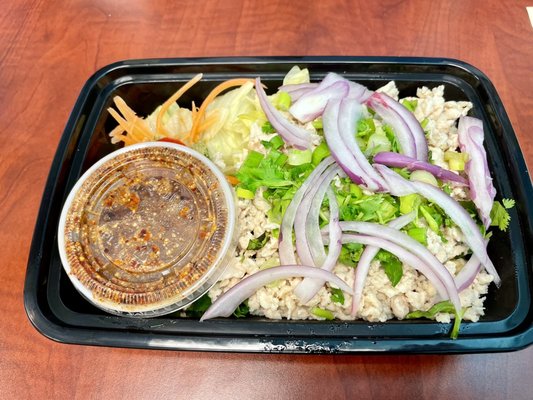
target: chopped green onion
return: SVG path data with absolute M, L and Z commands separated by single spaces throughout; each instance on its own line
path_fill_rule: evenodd
M 319 118 L 313 121 L 312 122 L 313 127 L 318 130 L 321 129 L 323 129 L 323 123 L 321 118 Z
M 311 161 L 314 166 L 317 166 L 323 159 L 327 157 L 331 154 L 326 142 L 325 141 L 321 143 L 320 144 L 320 145 L 315 148 L 312 154 L 312 161 Z
M 416 194 L 409 194 L 411 195 L 401 196 L 400 199 L 400 213 L 403 214 L 407 214 L 413 211 L 413 210 L 417 210 L 422 201 L 422 199 L 420 195 Z
M 424 228 L 414 227 L 416 228 L 411 228 L 407 230 L 407 234 L 411 237 L 419 242 L 424 245 L 427 245 L 427 240 L 426 229 Z
M 363 196 L 364 195 L 362 190 L 357 184 L 351 183 L 350 182 L 349 189 L 349 193 L 353 195 L 357 199 L 361 199 Z
M 262 126 L 262 132 L 267 134 L 276 133 L 276 131 L 273 127 L 269 121 L 266 121 Z
M 433 216 L 431 215 L 430 210 L 427 206 L 421 205 L 420 205 L 419 209 L 429 226 L 431 230 L 438 234 L 440 233 L 439 226 L 439 225 Z
M 311 309 L 311 313 L 316 316 L 320 318 L 323 318 L 327 320 L 333 320 L 334 318 L 334 316 L 332 312 L 328 310 L 326 310 L 316 307 L 315 307 Z
M 245 189 L 241 187 L 237 187 L 236 189 L 236 193 L 237 197 L 244 199 L 252 199 L 256 196 L 255 195 L 252 191 Z
M 241 166 L 246 167 L 254 168 L 258 166 L 264 158 L 264 155 L 258 152 L 254 151 L 250 151 L 247 157 Z
M 278 109 L 283 111 L 287 111 L 291 105 L 291 98 L 290 96 L 287 92 L 281 91 L 277 93 L 273 102 L 274 106 Z
M 404 99 L 402 101 L 401 99 L 401 104 L 411 112 L 414 112 L 417 106 L 418 102 L 417 98 L 412 100 Z
M 464 153 L 460 153 L 453 151 L 446 151 L 444 154 L 444 160 L 448 162 L 449 168 L 450 170 L 459 171 L 463 171 L 465 167 L 465 164 L 468 160 L 468 154 Z
M 269 142 L 272 148 L 277 150 L 278 149 L 282 147 L 285 143 L 281 137 L 282 136 L 276 135 Z
M 291 149 L 288 154 L 288 164 L 294 166 L 310 163 L 311 163 L 312 159 L 312 154 L 310 150 L 305 150 Z
M 436 178 L 430 172 L 422 170 L 416 170 L 412 172 L 411 171 L 410 180 L 413 181 L 417 181 L 427 183 L 436 187 L 438 187 L 438 182 Z

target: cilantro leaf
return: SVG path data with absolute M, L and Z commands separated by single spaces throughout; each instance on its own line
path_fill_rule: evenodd
M 185 312 L 188 317 L 196 318 L 200 318 L 206 310 L 210 307 L 212 303 L 211 299 L 208 294 L 204 294 L 203 296 L 198 299 L 187 308 Z
M 337 288 L 331 288 L 330 291 L 331 292 L 330 296 L 332 301 L 339 304 L 344 305 L 345 299 L 344 294 L 342 290 Z
M 502 200 L 503 206 L 507 209 L 513 208 L 515 205 L 515 201 L 516 200 L 512 199 L 503 198 Z
M 269 236 L 265 232 L 257 238 L 251 239 L 248 244 L 247 249 L 248 250 L 258 250 L 264 247 L 268 240 L 269 240 Z
M 420 318 L 435 319 L 437 313 L 447 313 L 454 314 L 455 316 L 452 330 L 450 334 L 450 339 L 457 339 L 459 332 L 460 326 L 464 313 L 467 310 L 465 309 L 460 310 L 458 314 L 453 305 L 450 301 L 444 301 L 437 303 L 433 306 L 427 311 L 423 311 L 417 310 L 407 314 L 405 318 L 408 319 L 416 319 Z
M 363 245 L 356 243 L 347 243 L 342 246 L 341 251 L 339 258 L 339 262 L 345 265 L 352 267 L 356 267 L 361 255 L 363 249 Z
M 390 281 L 392 286 L 396 286 L 400 281 L 403 275 L 403 267 L 401 261 L 395 256 L 389 252 L 384 250 L 380 250 L 376 256 L 376 259 L 380 261 L 381 265 Z
M 246 300 L 242 303 L 241 303 L 233 313 L 233 317 L 234 316 L 237 318 L 242 318 L 246 317 L 249 313 L 249 307 L 247 303 L 247 300 Z
M 276 131 L 273 127 L 269 121 L 267 121 L 262 125 L 262 129 L 263 133 L 267 133 L 268 134 L 272 133 L 276 133 Z
M 506 206 L 502 205 L 502 203 L 498 201 L 494 202 L 490 215 L 491 219 L 491 226 L 496 226 L 502 231 L 506 231 L 509 225 L 510 220 L 510 216 L 506 208 L 510 208 L 514 206 L 514 200 L 510 199 L 503 199 L 503 201 Z

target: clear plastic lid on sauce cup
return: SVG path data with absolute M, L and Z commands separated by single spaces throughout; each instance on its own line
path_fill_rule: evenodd
M 206 293 L 218 279 L 233 256 L 236 243 L 236 216 L 234 194 L 224 175 L 210 160 L 192 149 L 172 143 L 151 142 L 131 146 L 115 151 L 97 162 L 79 179 L 66 200 L 59 223 L 58 242 L 62 264 L 75 288 L 94 305 L 110 313 L 134 317 L 149 317 L 167 314 L 185 307 Z

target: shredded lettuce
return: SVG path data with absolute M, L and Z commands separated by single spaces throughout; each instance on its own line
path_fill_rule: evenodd
M 297 66 L 293 66 L 286 75 L 283 80 L 283 85 L 294 84 L 309 83 L 310 81 L 309 71 L 307 68 L 301 69 Z
M 255 94 L 253 90 L 253 85 L 251 82 L 245 84 L 238 88 L 230 91 L 214 99 L 212 103 L 207 107 L 206 116 L 206 121 L 216 113 L 215 122 L 204 131 L 201 141 L 206 147 L 209 158 L 219 160 L 223 162 L 225 166 L 222 171 L 228 173 L 235 171 L 235 165 L 242 160 L 242 149 L 247 147 L 250 133 L 250 125 L 246 115 L 251 114 L 262 115 L 262 111 L 257 106 L 252 99 Z

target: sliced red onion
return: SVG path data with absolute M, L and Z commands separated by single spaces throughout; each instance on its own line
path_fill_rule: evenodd
M 289 111 L 294 118 L 303 123 L 309 122 L 321 116 L 329 100 L 334 99 L 343 98 L 348 94 L 349 90 L 348 82 L 338 81 L 329 86 L 323 87 L 322 83 L 316 88 L 308 92 L 298 99 L 289 109 Z
M 378 191 L 383 191 L 386 187 L 386 183 L 379 173 L 374 170 L 361 150 L 355 138 L 354 132 L 356 131 L 357 122 L 360 118 L 363 112 L 363 106 L 356 101 L 348 99 L 344 99 L 340 101 L 339 116 L 339 120 L 338 125 L 340 137 L 346 146 L 351 152 L 364 174 L 363 178 L 369 190 Z
M 364 86 L 355 82 L 351 81 L 349 81 L 350 89 L 347 97 L 348 99 L 352 99 L 360 103 L 362 103 L 368 99 L 373 93 L 373 92 L 369 90 Z
M 459 292 L 461 292 L 472 284 L 482 267 L 480 262 L 478 258 L 473 254 L 468 261 L 459 272 L 455 277 L 456 286 Z M 485 241 L 485 248 L 488 244 L 489 240 L 487 238 Z
M 469 155 L 469 159 L 465 165 L 465 172 L 467 173 L 470 186 L 470 195 L 472 200 L 475 204 L 485 228 L 488 229 L 491 223 L 490 213 L 492 209 L 496 192 L 492 182 L 492 178 L 488 166 L 487 158 L 485 150 L 483 146 L 484 138 L 483 124 L 481 120 L 471 117 L 462 117 L 459 119 L 458 132 L 458 138 L 461 151 Z
M 424 259 L 419 257 L 403 247 L 392 242 L 379 237 L 357 234 L 345 234 L 342 235 L 342 243 L 358 243 L 369 246 L 377 247 L 388 251 L 398 257 L 402 263 L 409 265 L 424 275 L 433 285 L 441 297 L 445 299 L 449 299 L 457 310 L 461 310 L 461 305 L 457 290 L 453 281 L 453 279 L 443 282 L 439 273 L 432 268 Z
M 477 257 L 489 273 L 493 275 L 495 284 L 499 287 L 501 283 L 501 279 L 488 255 L 485 245 L 484 239 L 479 228 L 475 222 L 465 209 L 456 201 L 441 190 L 431 185 L 421 182 L 412 182 L 416 192 L 437 205 L 447 214 L 462 231 L 466 242 Z
M 373 164 L 373 167 L 379 172 L 386 182 L 388 188 L 390 193 L 394 196 L 398 196 L 399 197 L 409 195 L 415 193 L 415 191 L 411 184 L 411 182 L 405 179 L 395 172 L 384 165 L 378 164 Z
M 364 102 L 367 98 L 371 96 L 373 92 L 368 90 L 365 86 L 352 81 L 346 79 L 340 75 L 332 72 L 330 72 L 325 77 L 322 82 L 325 85 L 330 85 L 336 82 L 347 82 L 349 86 L 349 91 L 346 97 L 355 100 L 360 103 Z
M 344 281 L 332 273 L 322 269 L 307 266 L 297 265 L 289 265 L 265 269 L 247 277 L 242 280 L 218 298 L 203 315 L 200 320 L 201 321 L 218 317 L 229 317 L 242 302 L 250 297 L 260 288 L 274 281 L 282 279 L 287 279 L 295 277 L 306 277 L 324 280 L 336 286 L 345 292 L 352 294 L 352 289 Z
M 337 163 L 345 172 L 352 181 L 358 184 L 362 184 L 377 191 L 377 185 L 372 185 L 372 182 L 365 182 L 363 178 L 364 172 L 361 168 L 352 154 L 349 150 L 344 142 L 341 138 L 338 125 L 340 113 L 340 99 L 334 99 L 329 101 L 322 116 L 322 120 L 324 132 L 324 136 L 333 157 Z
M 267 118 L 273 127 L 282 137 L 285 142 L 299 149 L 306 149 L 310 147 L 312 137 L 310 132 L 292 123 L 287 119 L 270 103 L 258 77 L 256 79 L 255 86 L 259 102 Z
M 305 208 L 304 204 L 309 198 L 311 202 L 305 222 L 305 235 L 302 236 L 306 241 L 309 247 L 313 261 L 313 266 L 322 266 L 326 257 L 324 246 L 320 230 L 319 219 L 320 210 L 326 193 L 330 189 L 330 185 L 333 179 L 342 171 L 338 165 L 331 165 L 323 175 L 323 180 L 316 185 L 317 189 L 313 194 L 310 189 L 306 197 L 302 203 L 301 208 Z M 330 204 L 330 213 L 332 206 L 338 217 L 338 205 L 335 197 L 335 204 Z M 299 235 L 297 233 L 296 238 L 298 242 Z M 333 219 L 334 215 L 330 217 Z
M 316 182 L 327 168 L 334 163 L 334 159 L 330 156 L 322 161 L 311 173 L 294 195 L 284 214 L 280 228 L 279 239 L 279 254 L 281 264 L 296 264 L 295 254 L 292 237 L 292 233 L 296 215 L 305 194 L 309 188 L 315 186 Z
M 480 271 L 482 266 L 478 258 L 473 254 L 465 265 L 455 277 L 456 286 L 459 292 L 461 292 L 470 286 L 473 282 Z
M 374 156 L 374 162 L 391 167 L 406 168 L 411 171 L 420 170 L 427 171 L 437 178 L 449 182 L 461 185 L 468 185 L 467 180 L 461 176 L 455 173 L 424 161 L 420 161 L 414 158 L 404 155 L 392 152 L 380 152 Z
M 354 293 L 352 301 L 352 307 L 351 312 L 352 318 L 356 316 L 362 296 L 366 280 L 372 261 L 379 251 L 379 247 L 371 246 L 366 246 L 360 257 L 359 261 L 355 270 L 355 274 L 353 286 Z M 401 229 L 408 224 L 413 221 L 416 215 L 414 211 L 413 211 L 389 222 L 388 226 L 392 228 L 400 230 Z
M 395 196 L 402 196 L 414 193 L 418 193 L 430 201 L 438 205 L 453 221 L 461 230 L 465 238 L 465 241 L 489 273 L 493 275 L 495 284 L 499 287 L 502 282 L 494 266 L 487 253 L 483 237 L 478 226 L 465 209 L 456 201 L 440 189 L 426 183 L 406 180 L 398 174 L 387 167 L 376 163 L 374 166 L 382 175 L 386 180 L 389 185 L 391 194 Z
M 320 236 L 320 231 L 318 225 L 318 213 L 316 216 L 316 229 L 314 229 L 314 224 L 310 217 L 311 209 L 314 207 L 320 209 L 325 193 L 332 179 L 341 171 L 337 165 L 333 164 L 316 180 L 314 185 L 307 190 L 301 203 L 297 210 L 294 222 L 294 228 L 296 240 L 296 249 L 301 263 L 305 265 L 316 266 L 321 265 L 325 256 L 321 240 L 317 242 L 316 238 L 312 238 L 311 233 Z M 312 231 L 308 233 L 308 228 Z
M 446 287 L 448 291 L 448 296 L 455 306 L 459 306 L 458 311 L 460 308 L 460 302 L 453 277 L 450 273 L 436 257 L 424 246 L 417 241 L 406 234 L 396 229 L 391 228 L 387 226 L 369 222 L 343 221 L 339 223 L 343 232 L 355 232 L 383 239 L 396 244 L 408 250 L 426 263 Z M 323 231 L 327 231 L 327 226 Z
M 413 132 L 406 119 L 408 114 L 414 118 L 407 109 L 385 94 L 376 92 L 367 99 L 365 104 L 372 109 L 388 124 L 392 126 L 399 144 L 401 153 L 406 155 L 423 161 L 427 161 L 427 143 L 422 129 L 422 138 L 419 138 L 420 131 Z M 417 142 L 421 142 L 423 137 L 425 144 L 425 158 L 423 152 L 424 144 L 421 143 L 422 150 L 417 150 Z M 399 104 L 403 109 L 399 113 L 395 104 Z
M 303 89 L 310 90 L 316 88 L 318 85 L 318 83 L 300 83 L 298 84 L 289 84 L 283 85 L 278 88 L 280 91 L 284 91 L 290 94 L 294 92 L 294 91 L 298 91 Z
M 320 265 L 323 270 L 332 271 L 336 264 L 341 251 L 342 245 L 341 240 L 342 232 L 339 223 L 339 208 L 337 200 L 331 188 L 328 188 L 327 193 L 329 201 L 330 209 L 329 238 L 329 246 L 328 253 L 323 262 L 317 262 L 316 265 Z M 305 304 L 311 300 L 325 283 L 324 280 L 305 278 L 295 289 L 294 293 L 299 298 L 301 303 Z M 316 216 L 316 232 L 313 231 L 309 237 L 316 237 L 323 249 L 323 243 L 318 222 L 318 213 Z M 313 219 L 313 225 L 315 221 L 314 215 L 310 215 L 308 219 Z M 319 198 L 318 194 L 315 198 Z M 308 228 L 308 233 L 311 233 Z
M 319 85 L 316 83 L 304 83 L 300 84 L 289 84 L 280 86 L 278 90 L 283 91 L 289 94 L 293 103 L 305 94 L 311 90 L 317 87 Z

